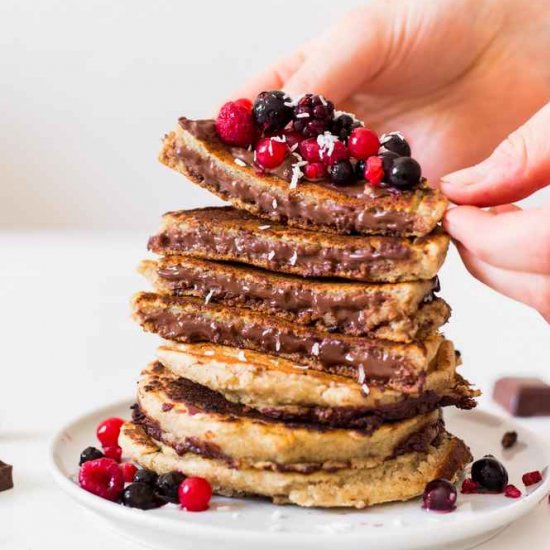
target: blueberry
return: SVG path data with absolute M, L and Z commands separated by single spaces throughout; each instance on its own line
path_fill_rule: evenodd
M 384 136 L 381 142 L 382 148 L 386 151 L 393 152 L 400 156 L 404 156 L 409 157 L 411 154 L 411 149 L 407 141 L 403 137 L 396 133 L 391 133 Z
M 157 497 L 153 488 L 148 484 L 141 482 L 134 482 L 126 487 L 123 492 L 121 498 L 122 503 L 126 506 L 143 510 L 147 510 L 157 508 L 163 505 L 163 502 Z
M 335 162 L 329 169 L 331 181 L 337 185 L 343 185 L 348 184 L 353 182 L 355 178 L 354 169 L 350 161 L 346 159 Z
M 360 180 L 364 180 L 365 178 L 364 173 L 366 162 L 367 161 L 361 160 L 355 164 L 355 174 L 357 179 Z
M 388 175 L 393 165 L 394 160 L 400 157 L 395 153 L 388 151 L 386 151 L 379 154 L 380 158 L 382 158 L 383 164 L 384 173 Z
M 156 484 L 158 476 L 155 472 L 145 469 L 141 469 L 136 472 L 134 478 L 134 482 L 142 483 L 154 487 Z
M 471 474 L 472 479 L 478 483 L 480 487 L 490 492 L 494 492 L 499 493 L 503 492 L 508 482 L 508 473 L 502 464 L 492 456 L 488 455 L 472 463 Z
M 267 133 L 273 133 L 281 130 L 291 121 L 293 114 L 293 109 L 288 104 L 290 100 L 288 96 L 282 91 L 264 91 L 257 96 L 253 106 L 253 114 L 257 124 Z
M 386 181 L 392 186 L 401 190 L 407 190 L 413 188 L 419 184 L 421 176 L 421 169 L 419 163 L 410 157 L 398 157 L 393 160 L 390 170 L 386 174 Z
M 456 489 L 452 483 L 445 479 L 439 479 L 431 480 L 426 486 L 423 495 L 423 508 L 431 511 L 448 512 L 453 511 L 456 507 L 457 493 Z
M 179 472 L 175 471 L 161 475 L 158 478 L 156 486 L 159 497 L 168 502 L 177 503 L 179 502 L 178 494 L 178 490 L 181 483 L 185 478 L 185 476 Z
M 81 453 L 79 463 L 80 467 L 84 463 L 88 461 L 98 459 L 104 457 L 104 455 L 101 451 L 94 447 L 88 447 Z

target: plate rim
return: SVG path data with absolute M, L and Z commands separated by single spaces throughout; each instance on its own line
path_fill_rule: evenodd
M 56 458 L 57 447 L 62 443 L 66 433 L 79 424 L 88 422 L 105 410 L 127 408 L 136 400 L 133 398 L 126 398 L 101 406 L 92 408 L 68 421 L 50 437 L 48 445 L 48 469 L 56 484 L 75 501 L 102 516 L 112 515 L 110 519 L 120 518 L 132 523 L 140 522 L 140 526 L 146 526 L 172 534 L 187 534 L 202 540 L 214 540 L 255 542 L 266 532 L 257 532 L 234 527 L 207 525 L 200 523 L 194 523 L 188 519 L 176 520 L 172 518 L 165 518 L 108 501 L 81 489 L 73 480 L 66 476 Z M 438 544 L 454 542 L 487 534 L 504 527 L 522 517 L 537 506 L 550 493 L 550 473 L 536 489 L 507 507 L 484 512 L 479 518 L 469 517 L 466 524 L 451 519 L 448 523 L 440 525 L 446 529 L 430 529 L 430 544 Z M 336 536 L 340 542 L 350 543 L 373 540 L 379 537 L 380 531 L 365 530 L 349 531 L 340 531 L 333 533 L 320 532 L 302 533 L 279 531 L 269 531 L 270 539 L 277 538 L 282 544 L 291 541 L 297 544 L 312 545 Z M 518 424 L 515 418 L 505 416 L 481 406 L 473 411 L 464 411 L 463 414 L 481 413 L 508 423 L 510 428 L 526 432 L 537 442 L 549 467 L 550 465 L 550 448 L 531 428 Z M 396 544 L 406 539 L 410 542 L 422 542 L 426 538 L 426 526 L 404 526 L 392 531 Z M 465 536 L 449 538 L 446 534 L 449 529 L 462 529 Z M 458 410 L 451 414 L 459 414 Z

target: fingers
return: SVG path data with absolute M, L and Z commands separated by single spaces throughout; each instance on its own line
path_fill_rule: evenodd
M 550 206 L 525 211 L 511 205 L 507 205 L 496 210 L 488 212 L 472 206 L 460 206 L 448 210 L 445 216 L 444 225 L 449 234 L 479 259 L 496 267 L 518 271 L 525 271 L 550 275 Z
M 547 136 L 550 125 L 550 102 L 498 146 L 489 158 L 475 166 L 452 173 L 442 178 L 441 187 L 444 193 L 456 204 L 469 204 L 483 207 L 513 202 L 524 198 L 550 183 L 550 141 Z
M 511 298 L 526 304 L 536 309 L 550 324 L 550 276 L 546 275 L 529 273 L 507 270 L 493 266 L 481 260 L 460 244 L 457 245 L 458 250 L 467 269 L 474 277 L 495 290 Z

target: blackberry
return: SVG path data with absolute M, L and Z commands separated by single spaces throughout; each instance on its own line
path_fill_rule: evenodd
M 274 133 L 281 130 L 291 121 L 293 114 L 293 109 L 289 106 L 290 98 L 282 91 L 274 90 L 276 91 L 265 91 L 259 94 L 256 99 L 253 106 L 253 114 L 256 122 L 265 133 Z
M 330 128 L 331 133 L 337 136 L 341 141 L 346 142 L 353 129 L 362 126 L 362 124 L 351 116 L 346 114 L 342 114 L 331 121 Z
M 389 172 L 385 171 L 386 175 L 386 180 L 391 186 L 401 190 L 407 190 L 412 189 L 420 183 L 421 173 L 421 168 L 418 162 L 410 157 L 399 157 L 393 160 L 391 168 Z
M 346 159 L 344 159 L 336 162 L 330 166 L 329 170 L 330 178 L 333 183 L 337 185 L 345 185 L 353 182 L 355 178 L 354 169 L 350 161 Z
M 86 462 L 92 460 L 98 459 L 104 457 L 104 455 L 101 451 L 94 447 L 90 446 L 83 450 L 80 456 L 79 464 L 80 466 Z
M 148 484 L 141 482 L 134 482 L 126 487 L 122 493 L 121 499 L 122 503 L 126 506 L 143 510 L 147 510 L 157 508 L 165 504 L 156 495 L 153 488 Z
M 362 160 L 357 162 L 355 165 L 355 175 L 358 180 L 364 180 L 365 178 L 364 173 L 365 169 L 366 161 Z
M 139 469 L 136 473 L 134 477 L 134 482 L 137 482 L 152 486 L 152 488 L 156 484 L 158 477 L 156 473 L 150 470 L 144 469 Z
M 334 111 L 334 106 L 332 102 L 324 99 L 321 95 L 305 94 L 298 102 L 294 110 L 293 116 L 294 120 L 294 129 L 302 134 L 306 137 L 314 137 L 328 130 L 331 124 Z
M 411 149 L 408 143 L 401 134 L 397 132 L 392 132 L 394 133 L 384 134 L 381 138 L 381 147 L 382 151 L 388 151 L 396 153 L 400 156 L 404 156 L 409 157 L 411 154 Z
M 168 502 L 179 504 L 178 490 L 180 485 L 185 478 L 185 476 L 179 472 L 173 471 L 159 476 L 156 486 L 157 488 L 157 493 L 160 498 Z

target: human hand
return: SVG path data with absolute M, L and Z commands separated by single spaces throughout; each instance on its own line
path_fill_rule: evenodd
M 262 90 L 284 89 L 291 93 L 310 92 L 322 93 L 343 109 L 353 112 L 369 126 L 378 131 L 401 130 L 412 145 L 414 157 L 421 163 L 425 176 L 435 182 L 445 173 L 477 162 L 488 155 L 495 145 L 542 106 L 550 95 L 550 67 L 547 54 L 550 49 L 550 17 L 545 0 L 499 0 L 394 0 L 390 2 L 375 0 L 347 15 L 325 34 L 316 38 L 253 79 L 236 93 L 235 97 L 253 97 Z
M 550 125 L 550 102 L 524 125 L 503 141 L 487 159 L 475 166 L 444 176 L 441 185 L 443 191 L 455 204 L 468 206 L 457 206 L 447 211 L 444 223 L 446 229 L 454 239 L 466 267 L 475 277 L 501 293 L 534 307 L 550 324 L 550 203 L 538 208 L 523 210 L 509 203 L 525 198 L 541 188 L 550 185 L 550 141 L 547 136 Z M 492 205 L 492 210 L 487 211 L 480 209 Z

